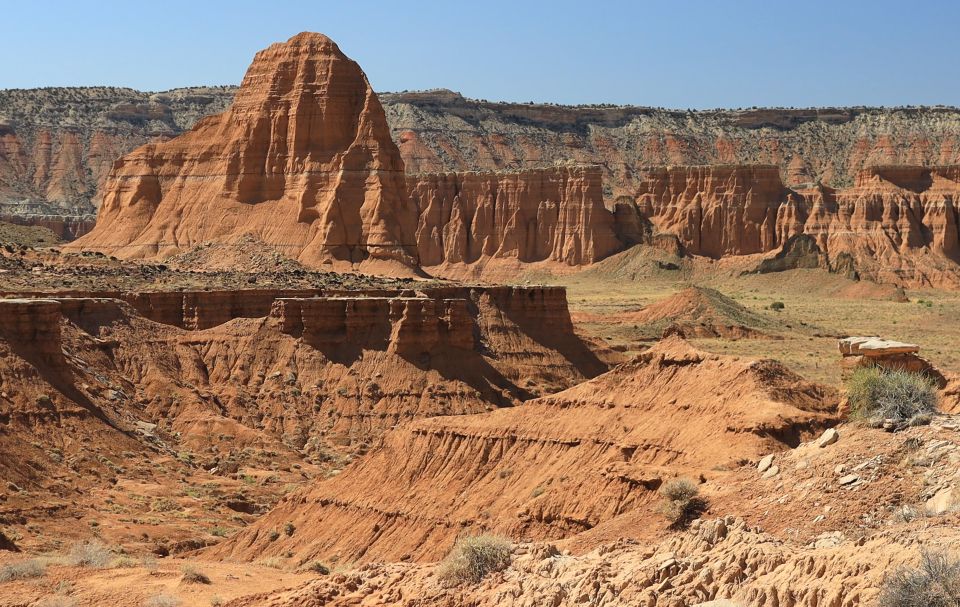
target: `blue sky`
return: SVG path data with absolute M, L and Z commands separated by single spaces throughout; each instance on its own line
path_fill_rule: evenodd
M 949 0 L 719 1 L 628 2 L 595 0 L 539 2 L 509 1 L 355 1 L 235 0 L 230 2 L 163 0 L 157 2 L 0 0 L 5 32 L 0 38 L 0 89 L 61 85 L 119 85 L 154 91 L 188 85 L 238 83 L 256 50 L 305 30 L 324 32 L 363 67 L 377 91 L 446 87 L 480 99 L 570 103 L 618 103 L 681 108 L 847 105 L 960 105 L 960 2 Z

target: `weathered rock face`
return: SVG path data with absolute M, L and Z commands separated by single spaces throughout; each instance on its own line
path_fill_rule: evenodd
M 560 393 L 483 414 L 421 420 L 385 434 L 382 445 L 333 480 L 321 482 L 292 495 L 254 525 L 212 549 L 217 556 L 246 559 L 292 551 L 299 561 L 337 556 L 342 560 L 435 560 L 443 555 L 457 536 L 489 529 L 514 537 L 550 539 L 575 535 L 626 513 L 653 509 L 661 481 L 680 472 L 693 476 L 716 467 L 793 446 L 831 423 L 832 394 L 801 379 L 773 361 L 749 361 L 699 352 L 680 338 L 671 336 L 634 360 Z M 301 532 L 271 544 L 264 531 L 290 521 Z
M 304 342 L 322 350 L 344 347 L 381 350 L 405 354 L 422 354 L 439 347 L 449 347 L 472 350 L 474 346 L 474 324 L 469 314 L 466 299 L 445 299 L 437 300 L 420 297 L 332 297 L 300 299 L 280 298 L 274 304 L 271 315 L 279 319 L 283 332 L 302 338 Z
M 765 261 L 757 270 L 766 271 L 796 267 L 822 266 L 838 272 L 908 287 L 920 286 L 959 287 L 960 233 L 957 210 L 960 198 L 960 166 L 931 167 L 876 167 L 859 172 L 854 187 L 838 190 L 822 187 L 791 191 L 781 183 L 776 166 L 700 166 L 646 169 L 636 199 L 636 213 L 660 232 L 677 235 L 685 251 L 711 257 L 766 253 L 779 250 L 781 254 L 775 259 Z M 618 208 L 617 218 L 637 222 L 628 211 Z
M 588 264 L 603 258 L 622 246 L 613 233 L 613 216 L 603 205 L 600 167 L 555 167 L 551 168 L 505 173 L 447 173 L 416 175 L 408 178 L 411 197 L 420 210 L 417 240 L 421 265 L 428 267 L 455 264 L 489 264 L 491 260 L 509 260 L 526 263 L 548 261 L 574 266 Z
M 771 250 L 778 246 L 776 224 L 777 210 L 787 195 L 776 166 L 724 166 L 644 168 L 635 201 L 642 215 L 654 222 L 659 231 L 677 234 L 689 253 L 714 257 L 756 253 Z
M 175 253 L 202 242 L 232 243 L 249 234 L 308 265 L 334 264 L 350 267 L 387 261 L 412 266 L 416 258 L 414 239 L 417 212 L 407 197 L 402 159 L 390 136 L 381 105 L 358 65 L 346 57 L 332 41 L 322 35 L 305 33 L 257 53 L 228 112 L 203 119 L 190 132 L 165 143 L 145 145 L 117 162 L 106 183 L 96 229 L 76 243 L 75 248 L 99 249 L 124 258 L 156 257 Z

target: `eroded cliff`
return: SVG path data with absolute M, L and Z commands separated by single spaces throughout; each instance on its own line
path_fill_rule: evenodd
M 230 243 L 251 236 L 310 266 L 374 267 L 378 264 L 412 267 L 417 262 L 414 241 L 416 210 L 407 197 L 403 164 L 389 131 L 381 106 L 359 66 L 344 55 L 333 41 L 319 34 L 304 33 L 257 53 L 229 111 L 199 121 L 190 132 L 164 143 L 145 145 L 117 162 L 104 187 L 104 199 L 95 229 L 75 244 L 76 249 L 99 249 L 123 258 L 145 258 L 170 255 L 202 242 Z

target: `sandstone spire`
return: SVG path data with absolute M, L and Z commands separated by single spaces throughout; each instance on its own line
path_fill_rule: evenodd
M 403 162 L 390 134 L 382 106 L 358 64 L 346 57 L 331 39 L 316 33 L 301 33 L 284 43 L 275 44 L 255 55 L 230 110 L 201 120 L 192 130 L 168 142 L 144 145 L 118 161 L 105 185 L 103 202 L 94 231 L 72 244 L 73 248 L 96 249 L 124 258 L 164 257 L 204 242 L 226 247 L 249 235 L 310 266 L 329 265 L 367 269 L 381 263 L 416 265 L 415 236 L 417 213 L 406 192 Z

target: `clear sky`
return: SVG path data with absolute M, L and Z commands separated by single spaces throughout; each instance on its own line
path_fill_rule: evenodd
M 0 0 L 4 25 L 0 43 L 0 88 L 79 85 L 116 85 L 154 91 L 189 85 L 239 83 L 255 51 L 305 30 L 324 32 L 364 68 L 376 91 L 449 88 L 479 99 L 570 103 L 616 103 L 683 108 L 850 105 L 960 105 L 960 0 L 773 0 L 575 1 L 473 0 L 423 1 L 173 0 L 133 1 L 97 0 Z

